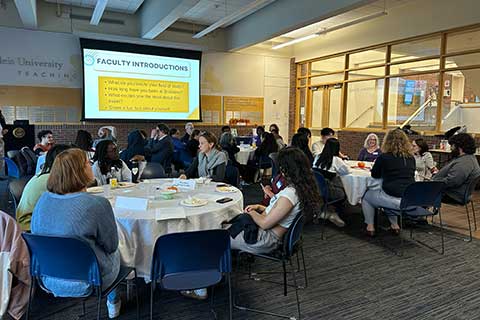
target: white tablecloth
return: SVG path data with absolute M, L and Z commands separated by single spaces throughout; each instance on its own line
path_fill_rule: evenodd
M 254 156 L 255 149 L 249 146 L 247 147 L 240 147 L 239 146 L 240 150 L 239 152 L 235 154 L 235 157 L 238 162 L 243 165 L 246 165 L 248 162 L 248 160 L 252 160 Z
M 172 181 L 168 179 L 155 179 L 137 185 L 131 188 L 111 190 L 114 197 L 110 200 L 114 209 L 119 235 L 119 248 L 122 264 L 136 267 L 138 276 L 144 278 L 149 281 L 153 250 L 156 239 L 162 235 L 169 233 L 213 229 L 220 228 L 222 221 L 232 218 L 243 210 L 243 194 L 238 190 L 233 193 L 220 193 L 215 191 L 216 183 L 212 183 L 208 185 L 198 184 L 194 191 L 188 191 L 175 194 L 173 200 L 158 199 L 158 192 L 153 191 L 156 187 L 168 184 Z M 149 198 L 147 211 L 141 211 L 115 208 L 115 196 L 136 197 Z M 186 218 L 156 221 L 155 214 L 157 208 L 176 208 L 180 210 L 185 210 Z M 179 204 L 181 200 L 187 198 L 188 195 L 203 199 L 208 199 L 208 204 L 201 207 L 185 207 Z M 229 196 L 233 201 L 223 204 L 217 204 L 215 200 Z M 157 197 L 153 198 L 156 193 Z
M 360 203 L 363 196 L 368 189 L 376 189 L 381 187 L 381 179 L 376 179 L 372 178 L 369 169 L 351 168 L 352 173 L 341 177 L 342 182 L 344 187 L 348 202 L 352 205 L 356 205 Z M 352 167 L 357 166 L 358 161 L 346 161 L 348 165 Z M 369 162 L 365 162 L 366 167 L 370 168 L 373 164 Z

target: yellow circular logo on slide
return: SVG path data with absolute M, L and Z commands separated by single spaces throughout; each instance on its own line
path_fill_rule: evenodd
M 23 138 L 26 134 L 25 130 L 22 128 L 18 127 L 14 129 L 12 133 L 15 138 L 19 139 Z

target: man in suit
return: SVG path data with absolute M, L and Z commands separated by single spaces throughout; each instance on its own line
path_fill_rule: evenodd
M 159 123 L 156 128 L 152 129 L 151 133 L 151 137 L 148 142 L 145 148 L 146 153 L 151 157 L 151 162 L 161 163 L 167 173 L 171 170 L 171 162 L 173 157 L 174 147 L 171 137 L 169 135 L 169 127 L 165 124 Z

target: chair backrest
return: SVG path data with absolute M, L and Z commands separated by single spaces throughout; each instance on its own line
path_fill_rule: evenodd
M 400 209 L 405 209 L 409 207 L 429 207 L 440 208 L 441 205 L 442 191 L 444 187 L 444 183 L 440 181 L 424 181 L 422 182 L 416 182 L 409 185 L 404 191 L 400 205 Z
M 185 149 L 181 149 L 180 151 L 179 149 L 179 161 L 183 163 L 183 164 L 186 168 L 190 166 L 192 164 L 193 160 L 193 159 L 189 152 Z
M 165 173 L 165 171 L 162 165 L 158 163 L 152 162 L 148 162 L 145 168 L 142 173 L 141 178 L 142 179 L 148 179 L 165 178 L 167 177 Z
M 46 161 L 46 155 L 42 155 L 38 157 L 37 161 L 36 170 L 35 174 L 39 174 L 41 172 Z
M 284 236 L 283 241 L 283 252 L 286 257 L 290 257 L 295 251 L 297 243 L 301 240 L 301 236 L 305 222 L 305 216 L 300 212 L 295 218 Z
M 466 204 L 470 202 L 471 198 L 476 186 L 480 181 L 480 175 L 471 180 L 468 185 L 465 191 L 464 198 L 464 204 Z
M 7 167 L 7 172 L 9 177 L 12 177 L 18 179 L 21 177 L 20 170 L 16 163 L 11 159 L 6 157 L 3 158 Z
M 272 159 L 269 156 L 265 155 L 261 155 L 258 159 L 259 168 L 261 169 L 265 169 L 272 168 L 272 163 L 273 163 Z
M 323 199 L 325 202 L 328 201 L 329 197 L 328 185 L 326 180 L 324 176 L 317 170 L 313 170 L 316 181 Z
M 226 165 L 225 178 L 225 182 L 233 186 L 238 187 L 240 183 L 240 176 L 238 168 L 233 165 L 229 159 L 227 166 Z
M 18 167 L 20 176 L 24 176 L 27 175 L 27 161 L 24 156 L 23 156 L 19 150 L 16 150 L 16 152 L 10 153 L 10 151 L 7 153 L 13 156 L 11 157 L 9 157 L 17 166 Z
M 269 157 L 272 161 L 272 177 L 276 176 L 279 171 L 278 168 L 278 152 L 274 152 L 269 154 Z
M 30 179 L 30 177 L 21 177 L 23 178 L 16 179 L 12 179 L 8 184 L 8 189 L 11 196 L 14 202 L 14 206 L 15 212 L 17 207 L 24 189 L 27 183 Z
M 37 157 L 35 153 L 28 147 L 23 147 L 20 151 L 21 155 L 23 156 L 26 161 L 27 166 L 26 175 L 34 175 L 36 170 Z
M 171 275 L 177 275 L 181 273 L 191 273 L 205 271 L 217 271 L 221 280 L 221 273 L 227 272 L 231 272 L 230 236 L 227 230 L 219 229 L 190 232 L 173 233 L 164 235 L 158 238 L 155 244 L 153 255 L 151 270 L 151 277 L 152 281 L 165 278 Z M 190 289 L 197 288 L 194 277 L 190 277 Z
M 22 236 L 26 241 L 30 255 L 30 271 L 32 276 L 38 279 L 42 276 L 47 276 L 70 280 L 84 281 L 95 286 L 101 287 L 101 277 L 97 259 L 93 250 L 88 243 L 80 239 L 57 236 L 51 236 L 23 233 Z

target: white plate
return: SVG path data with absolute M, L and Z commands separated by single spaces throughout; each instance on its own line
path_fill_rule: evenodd
M 195 203 L 189 203 L 185 201 L 188 199 L 183 199 L 180 203 L 181 205 L 189 207 L 198 207 L 206 205 L 208 202 L 208 200 L 206 199 L 196 199 L 199 201 Z
M 87 188 L 87 192 L 90 193 L 103 193 L 103 191 L 104 191 L 102 186 L 97 186 L 93 187 Z
M 231 187 L 216 187 L 216 191 L 220 193 L 233 193 L 237 191 L 238 190 L 234 187 L 230 186 Z

